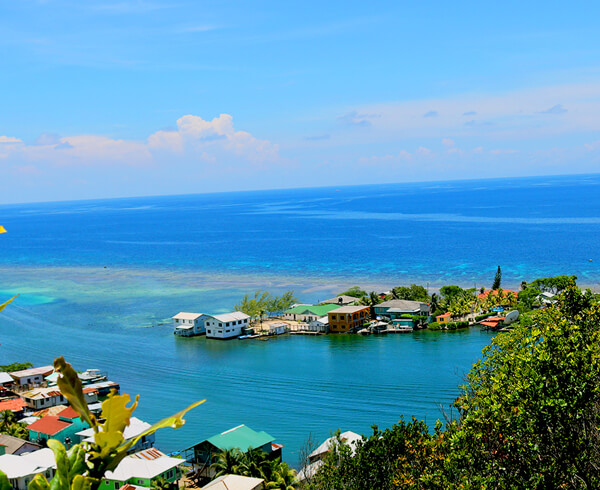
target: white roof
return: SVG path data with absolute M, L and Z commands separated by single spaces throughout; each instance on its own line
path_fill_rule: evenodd
M 15 382 L 14 381 L 14 379 L 6 372 L 0 372 L 0 384 L 11 383 Z
M 243 476 L 239 475 L 223 475 L 204 486 L 201 490 L 207 489 L 214 490 L 253 490 L 256 488 L 262 488 L 263 479 Z
M 106 471 L 104 477 L 111 480 L 124 481 L 134 478 L 146 478 L 151 479 L 179 465 L 183 464 L 186 460 L 179 458 L 172 458 L 165 455 L 157 449 L 151 448 L 125 457 L 113 471 Z
M 135 417 L 130 417 L 130 423 L 125 429 L 123 433 L 124 439 L 128 440 L 136 437 L 152 426 L 148 423 L 143 421 Z M 75 434 L 82 437 L 82 440 L 93 441 L 94 432 L 93 428 L 89 428 L 78 432 Z
M 340 434 L 341 441 L 347 444 L 351 447 L 353 454 L 356 444 L 356 442 L 362 439 L 362 436 L 358 434 L 351 431 L 347 431 Z M 324 442 L 316 449 L 309 455 L 309 458 L 323 454 L 329 451 L 336 437 L 331 437 Z
M 181 312 L 171 318 L 173 319 L 190 320 L 194 320 L 203 315 L 202 313 Z
M 55 468 L 55 460 L 52 450 L 47 448 L 18 456 L 10 454 L 0 455 L 0 470 L 4 472 L 9 479 L 21 478 L 22 477 L 31 476 L 44 471 L 50 468 Z
M 39 399 L 43 399 L 56 397 L 60 397 L 62 394 L 56 386 L 50 387 L 42 387 L 33 389 L 20 394 L 22 398 Z
M 324 463 L 322 460 L 318 460 L 305 466 L 301 470 L 297 475 L 295 481 L 297 482 L 301 482 L 307 479 L 307 478 L 311 478 L 315 475 L 317 471 Z
M 9 374 L 14 378 L 19 378 L 31 376 L 42 375 L 48 375 L 54 371 L 54 367 L 50 365 L 45 366 L 18 371 L 12 372 Z
M 194 325 L 181 325 L 176 327 L 176 330 L 190 330 L 194 328 Z
M 235 312 L 217 315 L 209 315 L 211 316 L 215 319 L 221 322 L 227 322 L 241 320 L 249 319 L 251 317 L 250 316 L 242 312 L 237 311 Z

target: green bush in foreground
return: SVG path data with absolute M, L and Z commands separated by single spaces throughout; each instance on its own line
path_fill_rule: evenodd
M 309 488 L 387 489 L 398 488 L 548 488 L 589 489 L 600 487 L 600 306 L 592 304 L 592 294 L 583 294 L 573 283 L 561 295 L 558 306 L 539 312 L 532 328 L 519 326 L 509 333 L 498 335 L 483 352 L 482 360 L 474 365 L 454 406 L 460 416 L 443 428 L 439 422 L 433 434 L 428 431 L 425 423 L 420 421 L 400 422 L 384 432 L 375 429 L 373 436 L 363 439 L 353 456 L 350 448 L 341 443 L 329 454 L 320 470 L 310 483 Z

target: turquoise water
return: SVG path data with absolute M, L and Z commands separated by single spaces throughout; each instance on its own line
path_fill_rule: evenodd
M 174 451 L 241 423 L 269 432 L 285 445 L 284 456 L 292 465 L 297 463 L 297 451 L 310 432 L 320 441 L 337 428 L 367 433 L 372 423 L 387 427 L 402 417 L 416 416 L 433 423 L 458 395 L 458 385 L 491 337 L 475 329 L 459 332 L 423 332 L 383 337 L 286 337 L 268 341 L 207 341 L 203 338 L 183 339 L 173 337 L 170 316 L 184 310 L 218 313 L 230 311 L 243 294 L 265 288 L 277 294 L 292 288 L 303 302 L 323 300 L 357 283 L 369 290 L 384 290 L 395 285 L 417 282 L 434 289 L 448 283 L 489 287 L 498 264 L 502 265 L 504 287 L 517 287 L 521 280 L 563 273 L 576 274 L 585 285 L 597 286 L 600 280 L 600 223 L 599 176 L 584 176 L 317 189 L 0 206 L 0 223 L 9 231 L 0 237 L 0 300 L 21 294 L 0 316 L 0 362 L 29 361 L 44 365 L 62 354 L 79 369 L 99 368 L 121 383 L 124 392 L 142 394 L 138 416 L 153 422 L 200 398 L 209 400 L 189 416 L 188 425 L 179 431 L 163 431 L 158 438 L 160 448 Z

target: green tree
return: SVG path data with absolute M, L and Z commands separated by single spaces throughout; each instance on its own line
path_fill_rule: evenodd
M 359 300 L 359 305 L 370 306 L 370 315 L 373 320 L 376 316 L 375 313 L 374 306 L 382 302 L 383 301 L 380 296 L 376 293 L 372 291 L 367 295 L 363 297 Z
M 288 466 L 286 462 L 281 462 L 279 458 L 271 462 L 270 474 L 264 485 L 265 489 L 274 490 L 294 490 L 294 481 L 296 477 L 296 471 Z
M 357 445 L 354 452 L 344 444 L 335 445 L 308 487 L 328 489 L 399 488 L 430 489 L 487 488 L 502 489 L 525 488 L 550 488 L 583 489 L 600 488 L 600 375 L 600 307 L 590 291 L 583 293 L 572 282 L 560 295 L 558 305 L 526 315 L 528 326 L 517 326 L 510 332 L 496 336 L 470 372 L 461 394 L 454 404 L 459 416 L 457 420 L 449 420 L 444 428 L 440 422 L 432 434 L 424 422 L 414 420 L 410 423 L 400 422 L 384 432 L 375 429 L 373 435 Z
M 215 470 L 215 477 L 230 474 L 239 474 L 238 471 L 243 459 L 243 454 L 239 448 L 230 448 L 216 454 L 214 462 L 211 465 L 211 469 Z
M 4 365 L 0 365 L 0 371 L 5 372 L 12 372 L 19 371 L 31 368 L 33 367 L 33 364 L 29 362 L 15 362 L 15 363 Z
M 360 288 L 359 286 L 353 286 L 353 287 L 339 294 L 338 296 L 349 296 L 357 298 L 361 298 L 365 296 L 367 296 L 368 293 Z
M 492 286 L 491 290 L 496 290 L 500 288 L 501 284 L 502 276 L 501 268 L 499 264 L 496 272 Z
M 409 287 L 401 286 L 394 287 L 391 291 L 391 298 L 396 299 L 416 301 L 429 302 L 430 298 L 426 290 L 423 286 L 412 284 Z

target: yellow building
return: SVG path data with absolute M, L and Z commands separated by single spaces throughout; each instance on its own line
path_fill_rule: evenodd
M 333 333 L 355 331 L 360 329 L 365 321 L 369 319 L 370 315 L 370 306 L 344 306 L 328 313 L 329 327 L 329 331 Z

